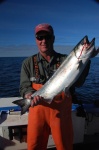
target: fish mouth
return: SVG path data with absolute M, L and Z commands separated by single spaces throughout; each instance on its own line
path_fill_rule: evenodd
M 95 45 L 95 39 L 94 37 L 90 43 L 90 47 L 93 47 L 91 46 Z
M 93 38 L 91 42 L 89 42 L 88 37 L 89 36 L 85 36 L 82 41 L 81 44 L 83 47 L 82 46 L 82 51 L 89 51 L 91 47 L 93 47 L 95 44 L 95 38 Z
M 91 42 L 89 42 L 88 37 L 89 36 L 85 36 L 77 45 L 77 49 L 76 47 L 74 52 L 75 52 L 75 55 L 77 59 L 81 59 L 86 57 L 87 59 L 87 57 L 91 52 L 92 51 L 93 51 L 95 43 L 95 38 L 93 38 Z M 75 50 L 79 49 L 79 51 L 77 51 Z
M 91 42 L 87 43 L 84 44 L 84 50 L 86 54 L 90 54 L 88 53 L 91 52 L 94 48 L 95 42 L 95 38 L 93 38 Z
M 82 50 L 89 51 L 91 47 L 93 47 L 95 43 L 95 39 L 94 37 L 90 43 L 89 40 L 85 39 L 88 41 L 84 41 L 84 42 Z
M 90 43 L 88 39 L 88 36 L 86 35 L 83 40 L 83 44 L 82 42 L 83 46 L 85 44 L 89 44 Z

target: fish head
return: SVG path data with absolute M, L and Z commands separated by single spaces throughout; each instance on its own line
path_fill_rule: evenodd
M 95 48 L 95 39 L 94 37 L 90 43 L 87 36 L 85 36 L 77 45 L 74 50 L 75 55 L 77 59 L 80 59 L 92 57 L 91 56 Z

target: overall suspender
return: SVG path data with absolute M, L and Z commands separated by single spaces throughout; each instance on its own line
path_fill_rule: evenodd
M 40 77 L 40 73 L 38 64 L 37 59 L 37 55 L 34 55 L 33 58 L 34 69 L 35 73 L 35 77 L 37 81 L 38 81 Z
M 43 68 L 42 64 L 43 66 L 42 62 L 39 62 L 41 61 L 37 59 L 39 59 L 37 55 L 37 54 L 33 56 L 33 61 L 35 74 L 35 79 L 36 77 L 37 82 L 39 82 L 40 76 L 42 73 L 45 77 L 46 76 L 47 79 L 47 76 L 44 70 L 44 66 Z M 60 65 L 60 60 L 58 60 L 56 64 L 56 69 L 58 69 Z M 38 63 L 39 63 L 39 64 L 38 65 Z

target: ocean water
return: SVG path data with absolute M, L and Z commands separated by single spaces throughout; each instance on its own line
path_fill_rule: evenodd
M 20 73 L 22 62 L 26 57 L 0 57 L 0 98 L 9 97 L 13 97 L 20 96 L 19 91 L 20 77 Z M 76 88 L 76 92 L 78 99 L 79 100 L 83 100 L 81 101 L 91 103 L 95 100 L 99 100 L 99 57 L 94 57 L 96 58 L 91 59 L 91 65 L 90 70 L 85 82 L 82 87 L 78 88 Z

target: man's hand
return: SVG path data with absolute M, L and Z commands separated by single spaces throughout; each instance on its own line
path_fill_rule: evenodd
M 25 94 L 24 98 L 29 99 L 31 99 L 31 95 L 34 93 L 28 93 L 26 94 Z
M 99 46 L 97 49 L 95 48 L 92 55 L 92 58 L 98 55 L 99 53 Z
M 44 98 L 38 95 L 32 98 L 34 99 L 31 99 L 31 107 L 33 107 L 37 105 L 42 101 L 44 100 Z
M 29 93 L 25 95 L 26 100 L 27 99 L 30 99 L 31 101 L 31 107 L 33 107 L 39 104 L 40 102 L 40 101 L 44 100 L 44 98 L 40 96 L 38 96 L 38 95 L 32 98 L 31 95 L 34 93 Z

